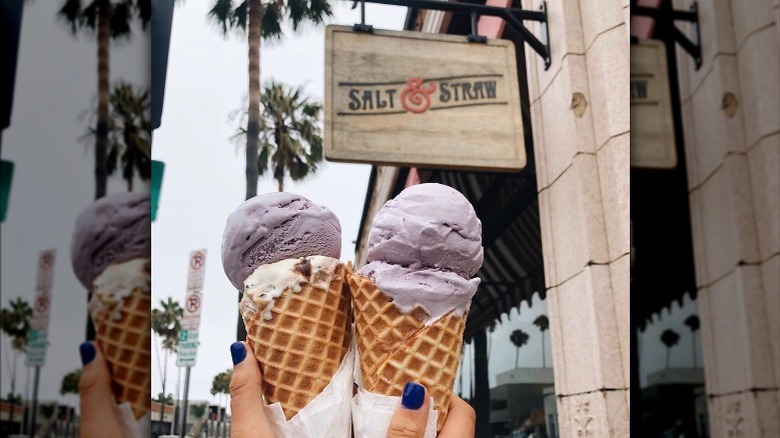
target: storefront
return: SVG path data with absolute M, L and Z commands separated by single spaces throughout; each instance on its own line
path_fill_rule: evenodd
M 409 185 L 432 181 L 456 188 L 471 201 L 483 225 L 484 265 L 477 275 L 483 280 L 469 311 L 461 373 L 466 375 L 454 389 L 478 411 L 477 436 L 628 436 L 629 338 L 629 228 L 628 5 L 547 1 L 546 5 L 551 51 L 551 66 L 498 18 L 479 17 L 478 35 L 512 40 L 515 44 L 526 167 L 514 172 L 451 170 L 415 165 L 397 167 L 377 165 L 372 169 L 356 251 L 356 265 L 365 264 L 368 235 L 373 217 L 383 204 Z M 471 34 L 470 16 L 448 12 L 409 9 L 406 30 L 464 35 Z M 526 325 L 530 340 L 524 349 L 512 342 L 505 331 Z M 490 1 L 488 5 L 538 10 L 539 2 Z M 534 327 L 534 317 L 545 315 L 549 330 Z M 527 30 L 540 36 L 540 23 L 526 21 Z M 509 351 L 509 365 L 496 365 L 495 360 Z M 549 348 L 552 361 L 544 361 Z

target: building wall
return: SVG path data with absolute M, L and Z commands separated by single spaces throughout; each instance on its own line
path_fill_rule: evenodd
M 699 0 L 703 61 L 702 68 L 696 72 L 693 62 L 683 50 L 677 52 L 697 285 L 710 424 L 713 437 L 739 436 L 772 437 L 780 436 L 778 389 L 780 385 L 780 354 L 776 340 L 780 338 L 780 318 L 776 317 L 780 304 L 780 60 L 780 2 L 776 0 Z M 688 1 L 674 1 L 677 9 L 688 8 Z
M 629 64 L 628 1 L 606 1 L 547 0 L 552 66 L 546 71 L 540 57 L 530 49 L 526 51 L 543 248 L 560 432 L 561 437 L 608 437 L 628 436 L 629 421 Z M 537 9 L 539 0 L 522 0 L 523 9 Z M 529 25 L 531 31 L 539 36 L 539 25 Z

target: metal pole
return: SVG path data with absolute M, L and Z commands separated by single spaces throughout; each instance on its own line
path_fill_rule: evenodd
M 180 438 L 184 438 L 186 431 L 186 427 L 188 403 L 188 392 L 190 380 L 190 375 L 191 367 L 187 365 L 185 374 L 184 397 L 183 411 L 181 412 L 182 424 L 181 422 Z
M 33 398 L 31 418 L 31 423 L 29 433 L 29 438 L 34 438 L 36 431 L 36 424 L 38 396 L 39 383 L 40 377 L 40 367 L 36 365 L 35 370 L 33 392 Z
M 174 416 L 171 433 L 176 436 L 179 422 L 180 400 L 181 391 L 180 393 L 181 379 L 181 367 L 177 366 L 178 370 L 177 371 L 176 392 L 174 412 Z

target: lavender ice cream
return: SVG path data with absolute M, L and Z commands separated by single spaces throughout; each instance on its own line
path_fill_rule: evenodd
M 430 315 L 429 323 L 453 310 L 462 315 L 467 310 L 480 282 L 478 278 L 471 278 L 481 267 L 483 256 L 481 223 L 469 201 L 460 193 L 451 187 L 432 183 L 412 186 L 401 192 L 395 199 L 388 201 L 375 218 L 369 238 L 367 258 L 369 262 L 358 273 L 370 278 L 402 311 L 409 312 L 416 303 L 424 306 Z
M 103 270 L 110 265 L 123 263 L 138 258 L 151 258 L 151 232 L 150 199 L 148 194 L 130 193 L 121 193 L 104 197 L 94 202 L 77 217 L 71 244 L 71 261 L 74 272 L 81 283 L 87 290 L 92 290 L 94 281 Z
M 315 204 L 303 196 L 282 192 L 276 192 L 257 196 L 244 202 L 228 217 L 223 237 L 221 252 L 224 271 L 234 286 L 240 291 L 244 289 L 244 282 L 259 266 L 290 259 L 317 255 L 339 259 L 341 249 L 341 229 L 339 221 L 329 209 Z

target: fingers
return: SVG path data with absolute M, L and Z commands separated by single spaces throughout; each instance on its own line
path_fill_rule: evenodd
M 451 395 L 448 413 L 446 420 L 438 437 L 441 438 L 470 438 L 475 436 L 475 429 L 476 415 L 474 409 L 467 403 L 455 394 Z
M 104 358 L 96 345 L 91 342 L 85 342 L 80 345 L 80 354 L 84 365 L 79 383 L 80 408 L 81 416 L 81 436 L 86 437 L 109 436 L 123 436 L 114 411 L 114 402 L 112 394 L 110 373 Z
M 413 382 L 409 382 L 404 388 L 400 405 L 395 410 L 388 429 L 387 438 L 420 438 L 424 437 L 430 409 L 430 403 L 428 391 L 423 386 Z
M 237 437 L 273 437 L 270 427 L 265 417 L 262 405 L 262 378 L 258 363 L 250 354 L 247 359 L 247 351 L 250 351 L 247 342 L 235 342 L 230 347 L 231 355 L 234 367 L 229 387 L 231 400 L 232 431 L 230 436 Z

